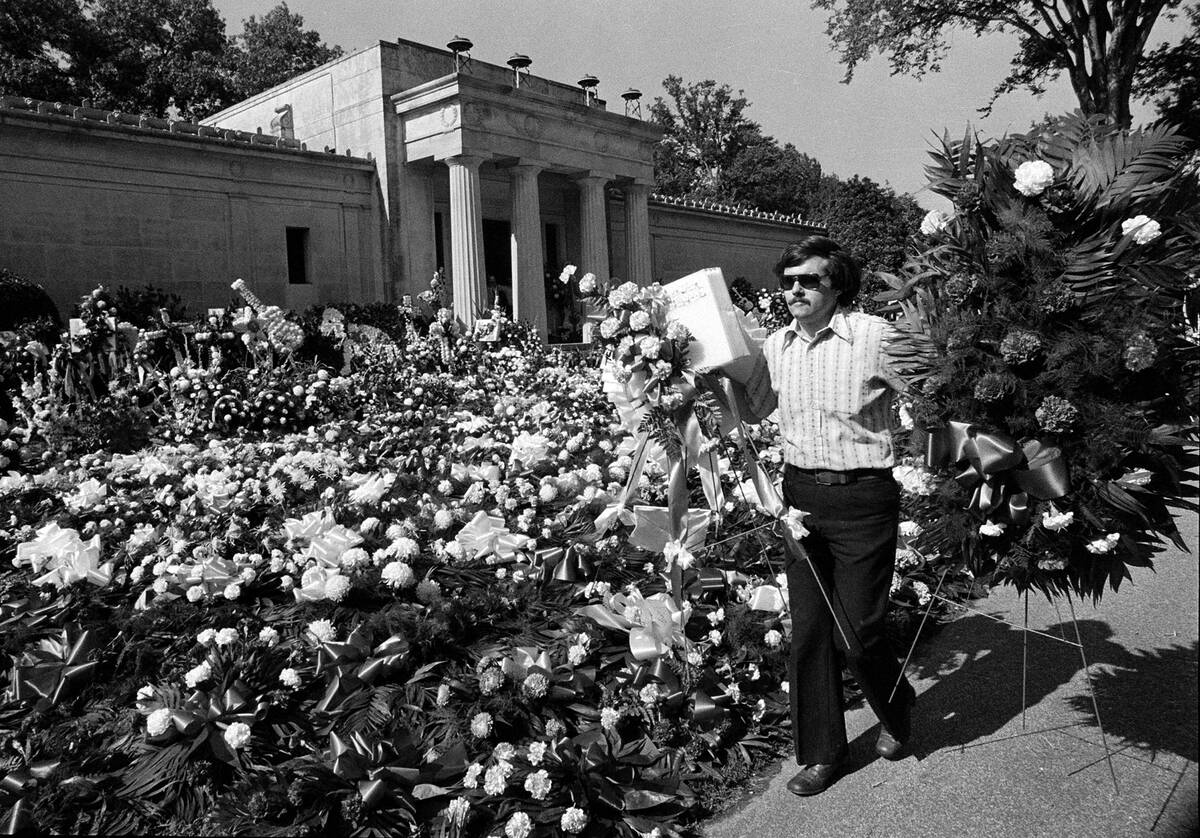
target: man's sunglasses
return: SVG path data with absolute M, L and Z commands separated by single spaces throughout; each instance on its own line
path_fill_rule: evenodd
M 824 275 L 812 273 L 801 273 L 797 274 L 784 275 L 779 278 L 779 286 L 781 290 L 792 290 L 797 282 L 802 288 L 806 290 L 816 290 L 823 287 L 822 282 L 825 277 Z

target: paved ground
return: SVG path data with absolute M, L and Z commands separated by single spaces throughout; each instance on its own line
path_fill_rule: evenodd
M 784 785 L 797 768 L 791 759 L 735 810 L 705 825 L 705 838 L 802 838 L 806 836 L 954 836 L 958 838 L 1151 836 L 1169 838 L 1200 835 L 1197 811 L 1198 766 L 1197 677 L 1198 600 L 1197 517 L 1189 512 L 1178 519 L 1190 554 L 1172 548 L 1156 557 L 1156 573 L 1134 568 L 1134 582 L 1105 597 L 1098 606 L 1074 604 L 1115 773 L 1116 787 L 1103 750 L 1078 649 L 1040 635 L 1029 634 L 1026 712 L 1022 714 L 1022 631 L 975 613 L 945 627 L 919 649 L 908 671 L 920 695 L 914 717 L 915 754 L 894 764 L 877 758 L 872 748 L 878 727 L 865 706 L 848 712 L 852 772 L 820 796 L 805 799 L 789 794 Z M 1067 602 L 1056 605 L 1030 595 L 1029 627 L 1075 639 Z M 976 604 L 978 610 L 1021 624 L 1023 603 L 1010 588 Z

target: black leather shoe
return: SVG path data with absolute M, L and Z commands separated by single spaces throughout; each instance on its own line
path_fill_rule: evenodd
M 880 733 L 876 743 L 875 749 L 878 754 L 885 759 L 892 760 L 898 759 L 904 747 L 904 742 L 894 737 L 890 731 L 885 727 L 881 727 Z
M 832 763 L 806 765 L 794 776 L 787 782 L 786 786 L 789 791 L 799 796 L 809 796 L 819 794 L 833 784 L 842 769 L 842 761 Z
M 888 725 L 882 724 L 875 748 L 877 754 L 888 760 L 894 760 L 899 758 L 911 735 L 911 713 L 915 698 L 915 694 L 911 694 L 902 700 L 896 711 L 895 729 L 889 729 Z

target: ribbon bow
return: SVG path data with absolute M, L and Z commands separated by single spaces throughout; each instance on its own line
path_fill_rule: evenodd
M 312 539 L 303 554 L 315 559 L 320 565 L 330 568 L 340 567 L 340 557 L 349 549 L 363 543 L 363 538 L 356 532 L 341 525 L 334 525 Z
M 594 567 L 576 545 L 566 547 L 558 546 L 539 549 L 534 554 L 535 564 L 541 567 L 542 578 L 573 583 L 589 580 L 595 573 Z
M 499 482 L 501 478 L 500 468 L 494 464 L 479 465 L 475 464 L 456 463 L 451 464 L 450 471 L 451 479 L 459 482 L 470 483 L 480 481 L 490 484 Z
M 619 594 L 611 598 L 603 605 L 589 605 L 577 609 L 576 613 L 593 619 L 602 626 L 629 633 L 630 653 L 638 660 L 649 660 L 661 657 L 673 646 L 684 644 L 683 626 L 685 622 L 684 612 L 667 593 L 660 593 L 647 598 L 635 589 L 630 595 Z
M 499 561 L 514 560 L 516 551 L 523 549 L 529 545 L 529 538 L 523 535 L 512 533 L 505 527 L 503 518 L 490 516 L 481 509 L 472 520 L 460 530 L 455 539 L 467 553 L 478 559 L 490 555 L 495 555 Z
M 361 632 L 361 628 L 356 628 L 345 642 L 322 642 L 318 648 L 316 674 L 329 673 L 329 682 L 325 693 L 314 709 L 323 712 L 333 712 L 351 696 L 366 684 L 371 684 L 390 673 L 399 666 L 408 649 L 408 642 L 399 634 L 391 636 L 372 649 Z
M 101 565 L 99 561 L 101 546 L 99 534 L 85 543 L 75 529 L 63 529 L 53 522 L 41 528 L 33 541 L 18 545 L 17 554 L 13 561 L 14 567 L 29 564 L 35 573 L 47 571 L 32 581 L 39 586 L 52 584 L 59 590 L 77 581 L 85 580 L 99 587 L 107 585 L 112 578 L 113 566 L 111 562 Z
M 977 510 L 986 516 L 997 515 L 1008 517 L 1017 527 L 1029 524 L 1029 496 L 1044 500 L 1062 497 L 1071 490 L 1066 464 L 1059 449 L 1034 440 L 1021 445 L 1008 435 L 997 432 L 985 432 L 970 423 L 950 422 L 946 427 L 930 433 L 927 439 L 926 465 L 931 468 L 959 467 L 960 471 L 954 479 L 973 493 L 967 508 Z
M 321 510 L 308 513 L 299 519 L 291 518 L 284 521 L 284 529 L 288 539 L 314 539 L 336 525 L 331 513 L 327 510 Z
M 36 648 L 24 654 L 20 662 L 12 667 L 10 692 L 14 700 L 46 701 L 52 706 L 92 678 L 96 663 L 85 659 L 99 646 L 98 641 L 91 631 L 82 631 L 76 623 L 63 628 L 60 637 L 40 640 Z
M 421 778 L 420 768 L 401 765 L 402 751 L 394 742 L 383 741 L 372 743 L 360 732 L 344 738 L 331 731 L 329 739 L 328 759 L 334 773 L 342 780 L 355 784 L 365 808 L 373 808 L 384 804 L 391 796 L 388 780 L 399 780 L 410 787 Z

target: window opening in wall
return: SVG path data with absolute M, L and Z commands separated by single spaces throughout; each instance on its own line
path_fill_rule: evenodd
M 309 228 L 297 227 L 286 227 L 286 241 L 289 284 L 309 284 L 308 272 Z

